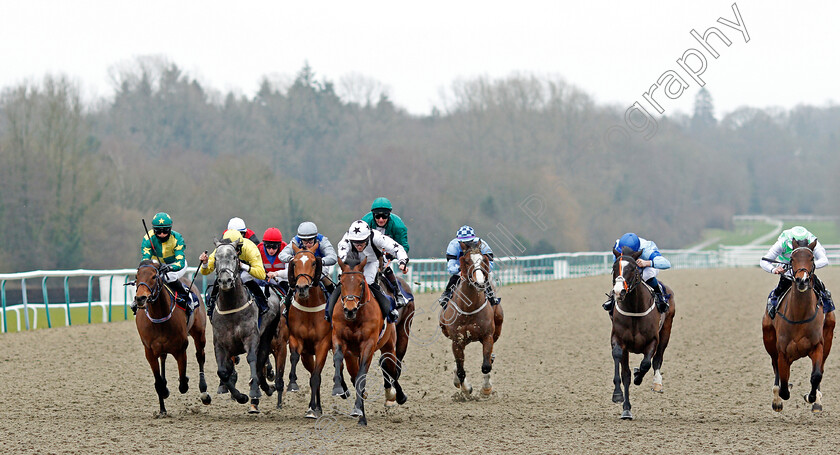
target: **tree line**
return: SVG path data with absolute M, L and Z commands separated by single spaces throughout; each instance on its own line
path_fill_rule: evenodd
M 349 224 L 367 212 L 374 197 L 387 196 L 408 226 L 412 257 L 439 257 L 461 224 L 472 224 L 482 236 L 498 239 L 497 249 L 517 255 L 605 249 L 623 232 L 634 231 L 664 247 L 681 247 L 696 241 L 705 227 L 727 228 L 734 214 L 757 213 L 839 214 L 837 173 L 840 169 L 840 106 L 799 106 L 791 110 L 741 108 L 717 120 L 710 92 L 700 90 L 693 114 L 662 117 L 656 136 L 649 140 L 631 135 L 618 141 L 604 139 L 610 126 L 623 122 L 623 108 L 596 104 L 589 95 L 562 80 L 520 75 L 499 79 L 479 78 L 454 82 L 440 106 L 427 116 L 410 115 L 391 101 L 380 83 L 357 75 L 336 83 L 319 78 L 307 64 L 290 82 L 265 78 L 254 97 L 214 91 L 163 59 L 142 58 L 112 72 L 115 95 L 83 104 L 78 85 L 59 75 L 5 89 L 0 96 L 0 225 L 4 226 L 0 272 L 46 269 L 134 267 L 139 260 L 140 220 L 163 210 L 173 215 L 174 229 L 185 235 L 190 263 L 222 233 L 229 218 L 240 215 L 259 235 L 269 226 L 279 227 L 287 239 L 302 220 L 313 220 L 335 243 Z

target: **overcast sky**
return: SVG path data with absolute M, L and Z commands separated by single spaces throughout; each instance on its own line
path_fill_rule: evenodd
M 80 83 L 88 99 L 112 94 L 108 68 L 144 55 L 163 55 L 210 88 L 253 96 L 263 75 L 291 77 L 308 61 L 318 77 L 336 81 L 349 73 L 359 73 L 385 84 L 392 101 L 414 114 L 428 114 L 454 80 L 486 76 L 497 79 L 517 72 L 562 78 L 589 93 L 598 102 L 630 107 L 665 72 L 672 69 L 691 85 L 676 101 L 656 94 L 666 115 L 677 111 L 690 112 L 698 85 L 676 62 L 689 48 L 703 51 L 708 63 L 702 78 L 714 99 L 718 117 L 742 105 L 791 107 L 802 103 L 822 106 L 840 100 L 840 50 L 840 2 L 738 0 L 737 5 L 750 42 L 737 30 L 717 22 L 720 17 L 736 23 L 731 1 L 516 1 L 323 1 L 319 2 L 249 1 L 242 2 L 150 0 L 141 2 L 91 1 L 0 0 L 0 85 L 4 88 L 49 74 L 65 73 Z M 709 41 L 720 56 L 715 60 L 689 33 L 693 29 L 701 34 L 714 25 L 732 42 L 729 48 L 712 36 Z

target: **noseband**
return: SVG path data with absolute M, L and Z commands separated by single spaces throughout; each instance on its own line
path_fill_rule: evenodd
M 489 270 L 485 270 L 485 258 L 487 257 L 480 253 L 470 253 L 468 252 L 463 255 L 466 256 L 473 254 L 480 254 L 482 258 L 480 264 L 470 261 L 471 266 L 468 270 L 466 274 L 466 278 L 469 284 L 475 288 L 481 291 L 485 291 L 490 284 L 490 277 Z M 485 284 L 479 284 L 475 281 L 474 276 L 474 272 L 478 270 L 482 271 L 485 275 Z
M 138 271 L 144 268 L 152 268 L 155 274 L 154 277 L 154 281 L 155 287 L 153 288 L 146 282 L 137 280 L 135 283 L 136 287 L 145 286 L 149 290 L 150 294 L 149 298 L 153 301 L 156 301 L 158 298 L 162 287 L 161 283 L 161 279 L 158 267 L 153 264 L 146 264 L 138 267 Z M 138 305 L 138 308 L 146 309 L 144 303 L 142 307 Z
M 805 247 L 798 247 L 792 251 L 790 256 L 792 263 L 794 253 L 801 249 L 805 249 L 811 252 L 811 257 L 810 259 L 811 265 L 810 269 L 803 267 L 794 270 L 791 264 L 790 268 L 794 280 L 796 279 L 796 275 L 800 272 L 804 272 L 808 274 L 809 283 L 813 286 L 813 276 L 815 269 L 814 257 L 813 253 L 809 248 Z
M 631 282 L 628 284 L 627 280 L 623 277 L 624 272 L 623 261 L 623 255 L 619 255 L 614 262 L 618 264 L 618 275 L 614 278 L 613 283 L 621 282 L 627 294 L 633 291 L 641 280 L 640 274 L 638 272 L 638 267 L 635 262 L 631 257 L 628 263 L 633 265 L 634 271 Z

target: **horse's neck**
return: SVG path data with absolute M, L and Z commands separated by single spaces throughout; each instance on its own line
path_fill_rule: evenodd
M 807 291 L 801 292 L 796 289 L 796 283 L 793 283 L 788 292 L 788 297 L 787 299 L 789 303 L 785 312 L 786 317 L 790 319 L 804 319 L 814 314 L 817 299 L 813 287 L 809 287 Z
M 320 285 L 315 284 L 309 288 L 307 298 L 302 298 L 299 294 L 295 293 L 295 300 L 303 306 L 309 306 L 314 307 L 324 303 L 325 301 L 324 295 L 320 288 Z
M 622 308 L 630 312 L 642 312 L 648 309 L 652 305 L 654 304 L 652 294 L 643 283 L 641 283 L 633 289 L 632 292 L 628 293 L 623 302 Z
M 462 297 L 462 307 L 466 309 L 472 306 L 477 306 L 483 303 L 485 297 L 485 293 L 474 286 L 464 279 L 460 284 L 456 290 Z
M 248 300 L 248 295 L 242 282 L 237 279 L 233 287 L 227 291 L 220 289 L 217 301 L 217 304 L 221 309 L 226 310 L 235 308 L 239 303 Z
M 158 295 L 157 299 L 147 304 L 147 314 L 153 318 L 159 319 L 169 315 L 172 304 L 171 296 L 169 295 L 169 291 L 164 287 L 162 287 Z

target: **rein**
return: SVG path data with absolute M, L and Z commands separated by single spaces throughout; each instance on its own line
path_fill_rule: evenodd
M 236 313 L 241 311 L 250 306 L 251 303 L 255 303 L 255 299 L 251 298 L 246 300 L 244 304 L 239 307 L 232 309 L 228 310 L 224 310 L 220 308 L 215 309 L 214 313 L 224 315 Z M 240 262 L 237 254 L 237 258 L 235 262 L 236 266 L 232 269 L 217 267 L 217 274 L 219 275 L 226 272 L 232 274 L 234 278 L 234 282 L 241 279 L 239 275 L 240 271 L 239 266 Z M 246 290 L 246 294 L 251 295 L 247 292 Z
M 357 308 L 360 308 L 370 300 L 370 299 L 363 300 L 362 295 L 349 294 L 341 297 L 341 302 L 343 307 L 346 308 L 345 301 L 349 300 L 358 302 Z M 360 271 L 347 271 L 342 274 L 357 274 L 362 275 L 364 281 L 364 272 Z M 365 294 L 369 297 L 370 292 L 365 281 L 365 285 L 363 288 L 363 294 Z
M 623 299 L 620 300 L 616 298 L 614 309 L 620 314 L 629 317 L 642 317 L 646 316 L 652 312 L 656 305 L 653 290 L 646 282 L 645 286 L 651 293 L 652 300 L 649 308 L 643 312 L 629 312 L 622 309 L 620 303 Z M 628 295 L 637 288 L 638 284 L 642 281 L 640 276 L 629 285 L 623 275 L 624 269 L 622 262 L 623 254 L 617 257 L 616 260 L 619 266 L 619 271 L 618 276 L 614 279 L 614 283 L 621 282 L 623 285 L 626 295 Z M 634 272 L 634 277 L 638 277 L 638 266 L 636 266 Z M 635 261 L 628 261 L 635 265 Z
M 784 310 L 778 312 L 779 316 L 787 323 L 795 325 L 808 323 L 814 320 L 818 314 L 820 305 L 819 298 L 816 299 L 816 303 L 814 309 L 814 313 L 809 318 L 800 320 L 793 321 L 789 319 L 784 315 L 794 294 L 791 291 L 795 285 L 796 274 L 802 271 L 808 274 L 808 281 L 812 292 L 814 292 L 814 282 L 813 284 L 815 266 L 813 256 L 811 258 L 811 266 L 810 270 L 803 267 L 794 270 L 790 264 L 787 265 L 788 270 L 793 270 L 792 273 L 794 282 L 781 298 L 784 299 L 788 293 L 792 293 L 790 299 L 786 300 Z M 806 247 L 798 247 L 791 252 L 791 258 L 795 252 L 801 249 L 810 249 Z

